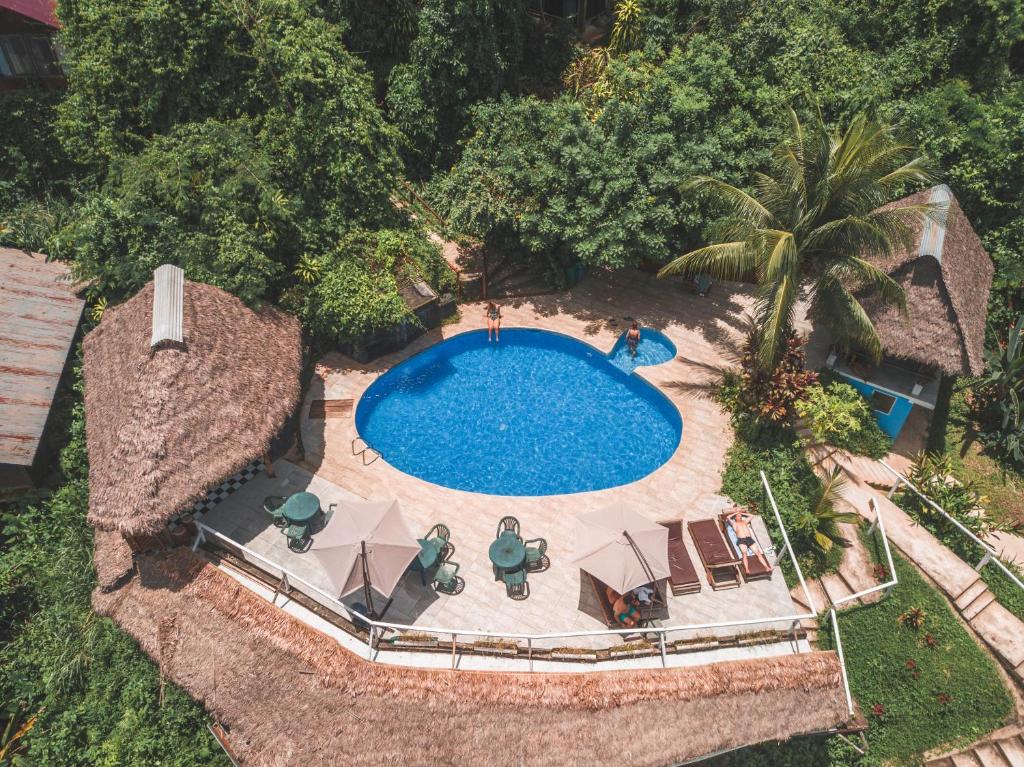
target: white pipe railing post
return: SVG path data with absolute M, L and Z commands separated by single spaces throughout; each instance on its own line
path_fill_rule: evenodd
M 369 629 L 367 643 L 368 646 L 367 657 L 371 662 L 374 660 L 373 655 L 373 643 L 375 631 L 375 626 L 371 625 L 370 624 Z
M 992 560 L 992 552 L 986 551 L 982 559 L 977 564 L 974 569 L 979 572 Z
M 830 609 L 831 621 L 835 637 L 837 654 L 840 662 L 842 679 L 849 714 L 852 718 L 855 714 L 855 712 L 847 674 L 845 661 L 836 613 L 834 607 Z
M 815 605 L 805 581 L 796 556 L 793 550 L 775 500 L 763 469 L 759 473 L 773 512 L 781 532 L 785 546 L 793 563 L 798 579 L 807 602 L 806 603 L 812 614 L 816 617 L 817 613 Z
M 667 661 L 665 641 L 665 630 L 660 630 L 659 635 L 660 651 L 662 666 L 667 668 Z
M 978 569 L 991 562 L 995 565 L 1013 582 L 1024 591 L 1024 582 L 1015 574 L 998 558 L 997 553 L 991 545 L 983 541 L 958 520 L 949 514 L 940 506 L 930 499 L 908 479 L 891 467 L 883 460 L 878 460 L 881 465 L 900 482 L 907 485 L 917 496 L 949 521 L 964 534 L 990 555 L 983 564 L 979 564 Z

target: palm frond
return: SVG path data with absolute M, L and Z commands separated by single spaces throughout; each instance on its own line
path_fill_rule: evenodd
M 663 267 L 658 273 L 659 278 L 675 274 L 682 274 L 688 276 L 704 273 L 721 280 L 736 280 L 756 269 L 756 256 L 751 252 L 746 241 L 733 241 L 705 246 L 678 257 Z
M 685 186 L 690 189 L 704 193 L 724 204 L 732 214 L 736 215 L 762 226 L 769 224 L 773 219 L 772 213 L 758 200 L 735 186 L 711 177 L 703 176 L 697 176 L 689 181 Z

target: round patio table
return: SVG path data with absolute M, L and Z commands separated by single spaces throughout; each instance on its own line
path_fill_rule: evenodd
M 315 494 L 307 492 L 300 492 L 289 497 L 281 509 L 283 516 L 290 522 L 296 524 L 306 524 L 320 512 L 320 503 L 318 498 Z
M 501 535 L 490 544 L 489 551 L 489 558 L 494 565 L 504 570 L 514 570 L 523 564 L 526 554 L 526 548 L 521 539 L 514 535 Z

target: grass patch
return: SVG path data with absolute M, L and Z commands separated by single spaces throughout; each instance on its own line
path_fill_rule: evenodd
M 988 500 L 985 508 L 993 520 L 1013 526 L 1024 526 L 1024 477 L 1019 468 L 998 460 L 994 457 L 985 453 L 977 435 L 977 430 L 965 391 L 956 389 L 964 384 L 962 380 L 954 382 L 946 380 L 943 385 L 929 435 L 928 451 L 949 455 L 952 459 L 957 476 L 971 478 Z
M 867 735 L 870 745 L 868 755 L 859 761 L 860 765 L 917 764 L 923 754 L 939 747 L 950 748 L 968 744 L 1001 725 L 1013 711 L 1012 702 L 992 659 L 980 648 L 952 612 L 946 599 L 900 556 L 893 553 L 899 583 L 888 597 L 877 603 L 844 611 L 838 618 L 852 691 L 872 726 Z M 912 610 L 924 611 L 920 628 L 908 628 L 903 619 Z M 833 640 L 830 624 L 822 623 L 821 646 L 830 647 Z M 876 535 L 866 542 L 878 562 L 882 551 Z

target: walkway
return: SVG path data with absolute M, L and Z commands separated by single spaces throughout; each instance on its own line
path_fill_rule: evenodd
M 820 473 L 838 466 L 848 478 L 843 500 L 853 509 L 867 519 L 874 520 L 868 501 L 873 499 L 883 515 L 889 540 L 932 579 L 947 596 L 965 620 L 986 643 L 1018 682 L 1024 685 L 1024 623 L 997 601 L 976 570 L 957 556 L 895 504 L 864 481 L 858 467 L 866 460 L 847 455 L 844 451 L 835 451 L 826 457 L 820 452 L 823 448 L 809 448 L 809 456 Z

